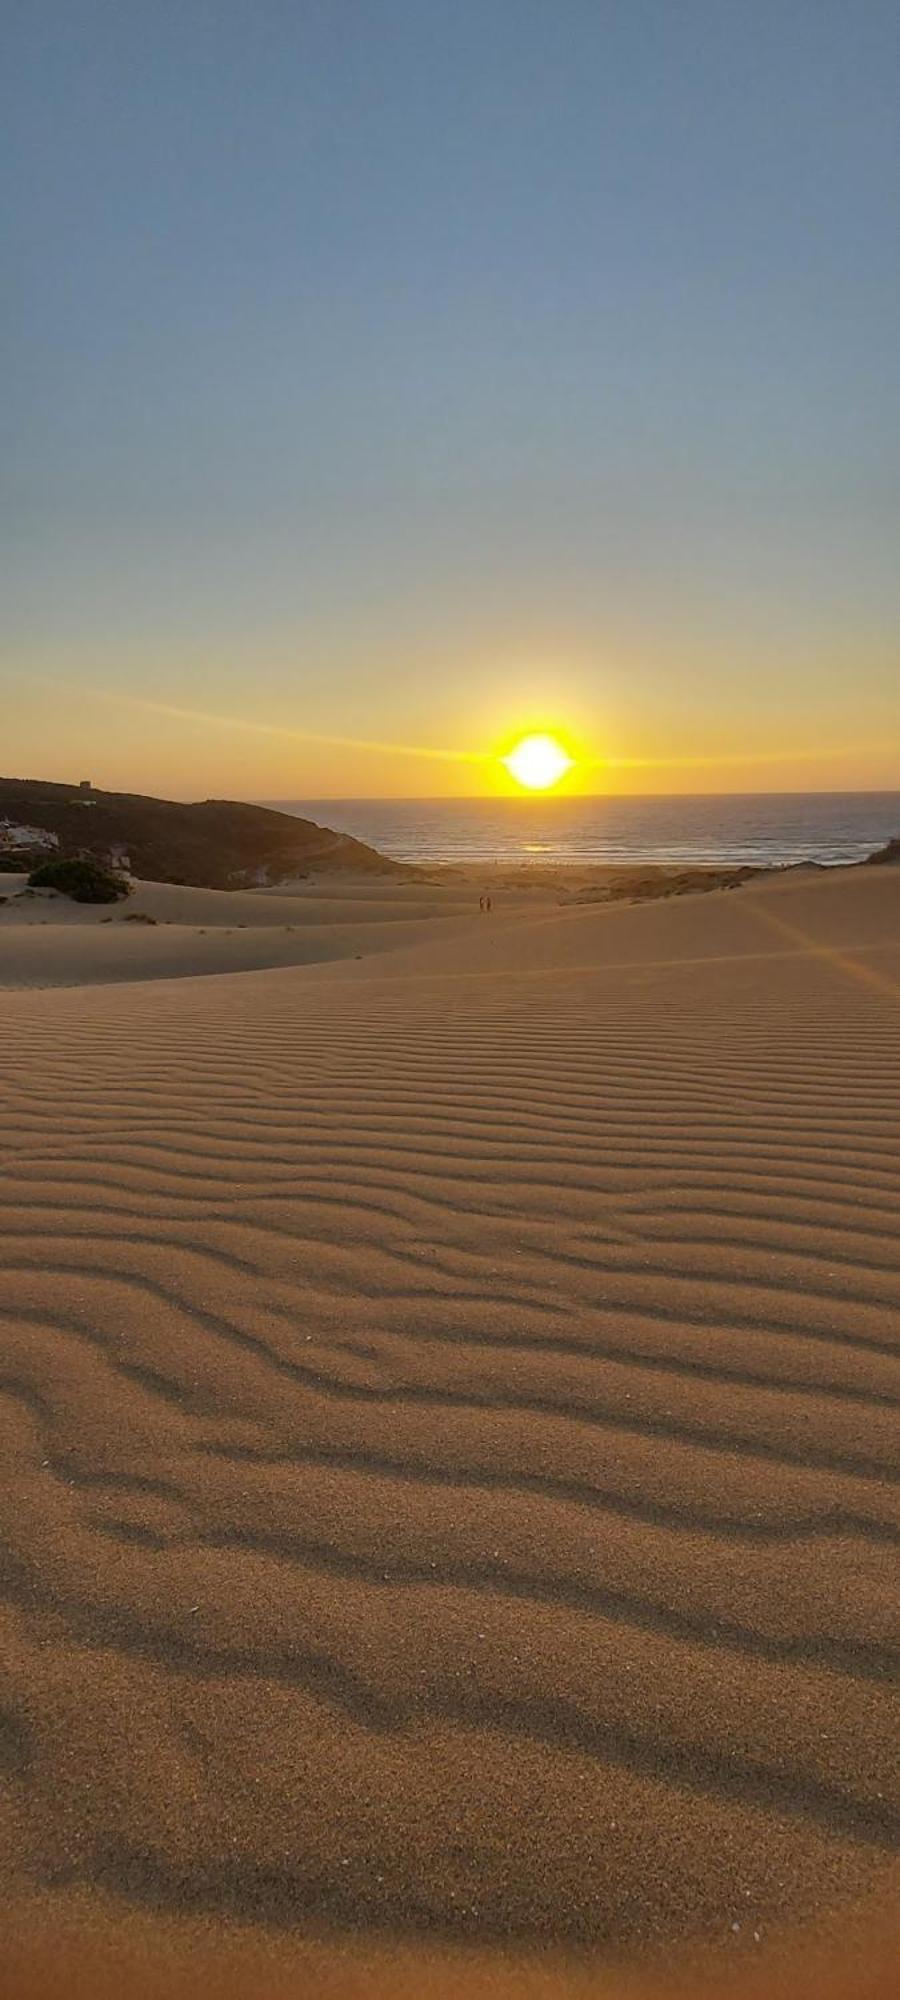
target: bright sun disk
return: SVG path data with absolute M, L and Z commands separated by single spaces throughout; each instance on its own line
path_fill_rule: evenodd
M 530 789 L 543 790 L 553 786 L 571 768 L 573 760 L 554 737 L 544 734 L 534 734 L 522 738 L 501 761 L 520 785 Z

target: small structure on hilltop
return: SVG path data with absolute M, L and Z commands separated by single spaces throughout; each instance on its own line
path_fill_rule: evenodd
M 145 880 L 177 882 L 219 888 L 243 885 L 254 878 L 274 883 L 317 872 L 358 871 L 407 880 L 410 871 L 357 840 L 294 815 L 237 801 L 213 801 L 191 804 L 97 790 L 89 779 L 61 784 L 0 778 L 0 812 L 17 824 L 42 824 L 56 834 L 61 850 L 72 857 L 86 847 L 99 861 L 108 859 Z

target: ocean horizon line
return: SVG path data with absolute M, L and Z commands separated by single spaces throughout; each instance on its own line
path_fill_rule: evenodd
M 607 792 L 578 793 L 561 791 L 484 794 L 386 793 L 338 793 L 291 795 L 290 803 L 324 804 L 363 803 L 384 805 L 394 803 L 436 805 L 536 805 L 594 803 L 618 804 L 641 800 L 664 800 L 674 802 L 715 800 L 807 798 L 900 798 L 900 784 L 892 787 L 845 787 L 766 790 L 762 791 L 638 792 L 619 793 Z M 248 802 L 272 808 L 287 803 L 285 795 L 255 796 Z
M 862 860 L 900 832 L 900 789 L 878 792 L 753 794 L 505 795 L 494 798 L 284 798 L 265 802 L 362 840 L 392 859 L 414 864 L 499 861 L 510 865 L 593 864 L 607 863 L 780 866 L 812 861 L 827 866 Z

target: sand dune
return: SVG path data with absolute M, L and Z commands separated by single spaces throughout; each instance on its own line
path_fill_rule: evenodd
M 97 1907 L 403 1937 L 616 1949 L 711 1939 L 738 1960 L 792 1922 L 826 1922 L 864 1896 L 884 1900 L 896 1833 L 891 1777 L 900 1257 L 900 870 L 795 877 L 668 904 L 606 908 L 500 894 L 490 921 L 471 911 L 471 891 L 408 885 L 291 896 L 142 889 L 156 927 L 0 912 L 5 1060 L 0 1085 L 0 1426 L 9 1476 L 1 1495 L 0 1856 L 11 1895 L 93 1896 Z
M 0 986 L 0 988 L 91 985 L 178 978 L 358 957 L 427 939 L 435 928 L 472 911 L 473 893 L 467 886 L 435 893 L 426 886 L 383 884 L 375 894 L 366 878 L 354 878 L 336 888 L 332 881 L 298 883 L 292 891 L 224 891 L 157 883 L 138 883 L 127 902 L 112 907 L 78 904 L 51 891 L 22 893 L 23 877 L 0 874 Z

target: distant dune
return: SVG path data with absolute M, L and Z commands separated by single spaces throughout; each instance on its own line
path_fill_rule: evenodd
M 611 1954 L 712 1949 L 735 1975 L 798 1922 L 850 1949 L 856 1904 L 887 1907 L 897 1827 L 891 1757 L 896 1575 L 900 1141 L 900 870 L 881 867 L 760 877 L 730 892 L 608 907 L 497 887 L 489 918 L 470 888 L 361 876 L 284 895 L 142 886 L 128 906 L 155 924 L 38 898 L 0 915 L 5 1051 L 0 1081 L 0 1428 L 5 1476 L 0 1489 L 0 1863 L 10 1944 L 21 1954 L 36 1903 L 49 1933 L 75 1907 L 96 1952 L 120 1932 L 224 1950 L 230 1924 L 256 1929 L 273 1961 L 304 1938 L 352 1939 L 352 1962 L 448 1946 L 585 1954 L 566 1991 L 588 1992 L 586 1967 Z M 466 1991 L 408 1973 L 391 1985 L 310 1983 L 310 1993 Z

